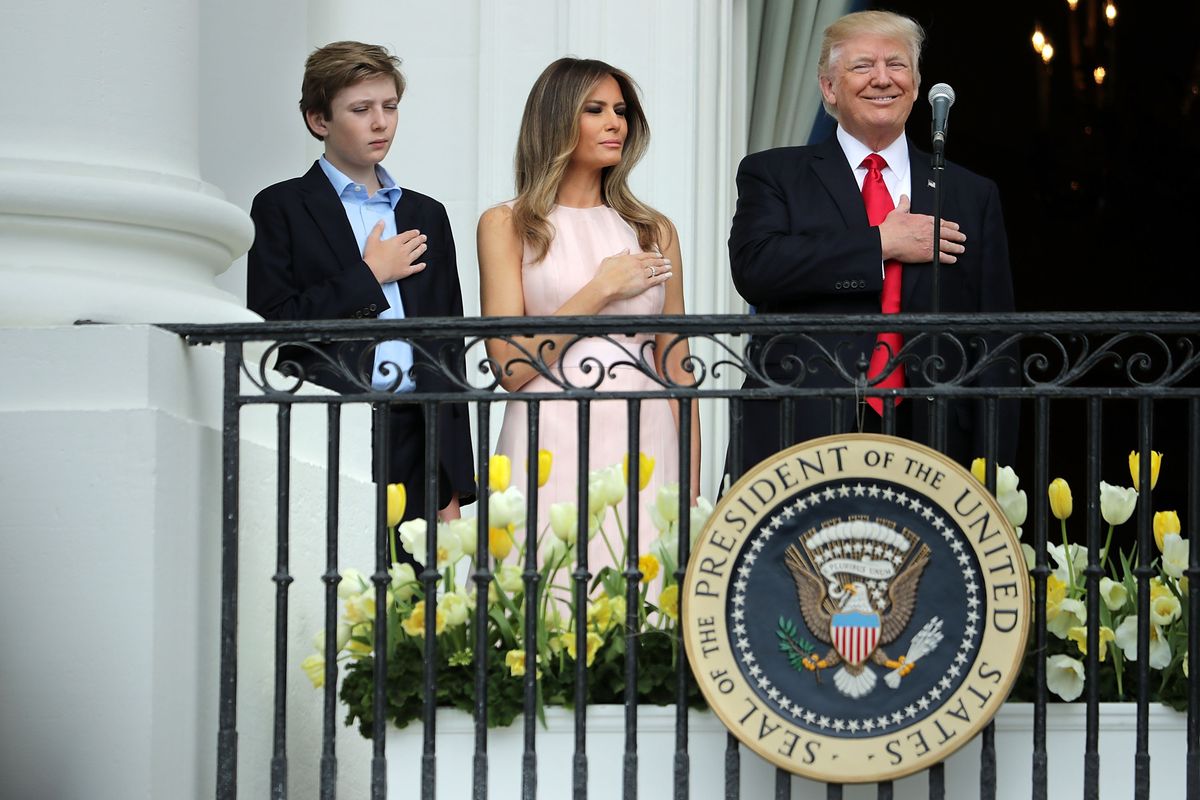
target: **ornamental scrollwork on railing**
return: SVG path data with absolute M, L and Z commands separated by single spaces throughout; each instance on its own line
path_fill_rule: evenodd
M 1105 335 L 1075 333 L 1061 334 L 1035 332 L 1026 335 L 1022 375 L 1025 385 L 1032 387 L 1078 386 L 1083 384 L 1118 387 L 1165 388 L 1178 385 L 1200 373 L 1200 355 L 1197 351 L 1196 334 L 1182 333 L 1172 337 L 1146 332 L 1122 332 Z
M 681 332 L 650 331 L 633 335 L 627 319 L 617 324 L 591 319 L 581 322 L 581 332 L 488 329 L 483 333 L 478 325 L 442 326 L 435 336 L 397 336 L 393 331 L 351 341 L 344 331 L 307 336 L 294 330 L 243 354 L 242 372 L 253 391 L 266 396 L 294 396 L 307 384 L 317 384 L 346 395 L 379 395 L 395 392 L 403 379 L 398 363 L 380 365 L 384 380 L 373 385 L 376 344 L 393 339 L 410 343 L 415 357 L 409 375 L 420 389 L 436 384 L 440 391 L 458 391 L 481 397 L 497 389 L 514 370 L 527 370 L 545 379 L 554 390 L 585 394 L 608 391 L 618 371 L 633 370 L 664 391 L 728 391 L 744 380 L 781 393 L 822 389 L 839 392 L 872 388 L 877 381 L 866 376 L 875 335 L 831 322 L 827 328 L 809 323 L 804 330 L 784 324 L 772 329 L 739 330 L 735 318 L 719 318 L 710 324 L 689 320 Z M 1039 330 L 1034 317 L 1026 329 L 1018 329 L 1009 321 L 998 330 L 953 331 L 938 325 L 904 325 L 902 347 L 890 355 L 884 374 L 901 366 L 925 388 L 955 394 L 1000 385 L 1007 394 L 1037 394 L 1046 389 L 1106 387 L 1139 390 L 1195 386 L 1200 375 L 1200 334 L 1182 324 L 1178 330 L 1119 330 L 1093 325 L 1070 331 L 1050 324 Z M 502 364 L 486 350 L 489 342 L 503 342 L 511 356 Z M 678 363 L 681 370 L 664 370 L 665 363 Z M 242 342 L 256 340 L 239 331 Z

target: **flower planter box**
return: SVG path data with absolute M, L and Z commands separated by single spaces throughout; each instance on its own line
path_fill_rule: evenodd
M 1083 704 L 1050 704 L 1047 719 L 1047 747 L 1049 758 L 1049 797 L 1064 799 L 1082 796 L 1086 709 Z M 588 710 L 587 743 L 589 800 L 621 799 L 625 742 L 624 709 L 619 706 L 593 706 Z M 997 799 L 1031 797 L 1033 705 L 1011 703 L 1002 708 L 996 719 Z M 674 707 L 642 706 L 638 711 L 639 798 L 673 797 Z M 1105 798 L 1132 798 L 1137 711 L 1133 704 L 1101 704 L 1100 783 Z M 444 708 L 437 715 L 437 798 L 471 798 L 473 782 L 474 723 L 468 714 Z M 1177 800 L 1185 785 L 1186 716 L 1157 705 L 1150 706 L 1151 797 Z M 546 709 L 548 728 L 537 726 L 538 798 L 554 799 L 571 797 L 574 748 L 574 714 L 558 707 Z M 712 713 L 689 711 L 690 796 L 698 800 L 723 799 L 726 730 Z M 488 797 L 497 800 L 521 797 L 521 770 L 524 735 L 521 723 L 488 732 Z M 387 747 L 389 797 L 415 797 L 420 787 L 420 759 L 423 743 L 421 724 L 388 732 Z M 946 797 L 962 800 L 979 797 L 979 738 L 946 761 Z M 741 799 L 755 800 L 774 796 L 775 768 L 744 748 L 740 749 Z M 925 800 L 929 795 L 926 775 L 918 774 L 895 783 L 895 800 Z M 825 797 L 822 785 L 793 776 L 792 797 Z M 845 786 L 844 800 L 875 800 L 876 788 L 872 786 Z

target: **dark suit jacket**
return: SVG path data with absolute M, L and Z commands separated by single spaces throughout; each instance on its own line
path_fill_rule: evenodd
M 267 187 L 254 198 L 251 214 L 257 232 L 248 256 L 247 305 L 268 320 L 310 320 L 374 318 L 389 306 L 383 291 L 359 253 L 357 242 L 338 195 L 317 162 L 305 175 Z M 426 269 L 398 282 L 406 317 L 462 317 L 463 311 L 455 249 L 449 219 L 441 202 L 404 188 L 394 211 L 397 231 L 416 229 L 427 235 Z M 448 499 L 448 489 L 456 490 L 464 504 L 475 496 L 474 473 L 468 412 L 463 404 L 452 403 L 439 408 L 439 459 L 443 500 Z M 328 368 L 325 360 L 304 348 L 283 348 L 278 359 L 281 367 L 292 361 L 312 380 L 340 392 L 361 391 L 369 384 L 373 358 L 367 343 L 351 343 L 347 346 L 323 346 L 327 357 L 347 364 L 358 379 L 354 382 Z M 412 447 L 414 440 L 423 442 L 424 433 L 419 414 L 393 414 L 390 439 L 392 452 L 388 481 L 404 480 L 410 499 L 407 517 L 424 516 L 423 504 L 413 503 L 423 484 L 423 449 Z M 465 374 L 461 339 L 416 341 L 413 375 L 420 390 L 449 391 L 456 386 L 432 360 L 456 355 L 447 363 L 461 375 Z
M 749 155 L 742 161 L 737 175 L 738 201 L 729 239 L 732 276 L 739 293 L 761 313 L 879 314 L 882 285 L 881 246 L 878 228 L 869 226 L 860 189 L 835 135 L 818 145 L 774 149 Z M 1014 309 L 1007 240 L 996 184 L 947 161 L 941 183 L 942 219 L 956 221 L 967 236 L 965 252 L 955 264 L 940 267 L 941 312 L 1006 312 Z M 790 383 L 797 375 L 788 365 L 794 359 L 820 364 L 822 346 L 835 355 L 849 375 L 858 375 L 858 358 L 870 359 L 874 333 L 858 336 L 776 342 L 767 348 L 767 337 L 752 339 L 747 353 L 762 362 L 770 379 Z M 983 402 L 951 404 L 947 416 L 948 454 L 964 462 L 983 454 Z M 742 424 L 744 453 L 739 474 L 780 448 L 778 407 L 750 408 Z M 794 441 L 854 429 L 854 404 L 848 402 L 839 420 L 825 401 L 795 403 Z M 931 312 L 932 266 L 927 263 L 903 265 L 902 311 Z M 909 145 L 912 213 L 933 214 L 930 156 Z M 1011 464 L 1016 450 L 1004 450 L 1004 435 L 1015 445 L 1015 404 L 1003 402 L 1000 463 Z M 805 377 L 803 386 L 844 387 L 848 382 L 835 370 L 823 365 Z M 914 429 L 897 433 L 930 442 L 926 409 L 915 403 L 907 411 Z M 1015 382 L 1015 372 L 1001 366 L 985 375 L 984 383 L 1006 385 Z M 948 359 L 946 374 L 955 375 L 962 361 L 957 353 L 943 342 L 938 353 Z M 909 386 L 928 385 L 926 378 L 909 362 L 905 374 Z M 748 378 L 747 387 L 763 385 Z

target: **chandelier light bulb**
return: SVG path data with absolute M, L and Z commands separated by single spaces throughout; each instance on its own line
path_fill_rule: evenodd
M 1041 53 L 1046 43 L 1045 37 L 1040 28 L 1036 28 L 1031 38 L 1033 47 L 1036 52 Z
M 1098 85 L 1102 85 L 1106 77 L 1106 69 L 1102 66 L 1097 66 L 1093 71 L 1094 82 Z
M 1071 11 L 1075 11 L 1078 5 L 1078 0 L 1067 0 L 1067 5 Z
M 1049 42 L 1045 42 L 1041 50 L 1041 54 L 1043 62 L 1048 64 L 1054 56 L 1054 48 Z
M 1105 7 L 1105 16 L 1108 23 L 1111 27 L 1114 23 L 1117 16 L 1117 8 L 1113 2 L 1108 2 Z

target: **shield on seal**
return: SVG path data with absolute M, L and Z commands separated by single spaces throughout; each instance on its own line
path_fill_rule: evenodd
M 851 665 L 860 665 L 873 653 L 878 643 L 880 632 L 880 621 L 877 613 L 856 612 L 834 613 L 831 622 L 831 634 L 832 642 L 842 659 Z

